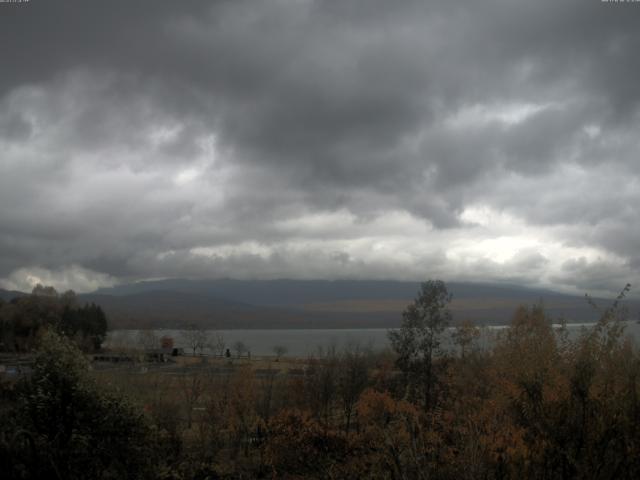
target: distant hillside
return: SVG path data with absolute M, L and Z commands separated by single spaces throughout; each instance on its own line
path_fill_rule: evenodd
M 95 293 L 111 295 L 127 295 L 158 290 L 179 292 L 211 296 L 254 305 L 285 306 L 297 306 L 315 302 L 331 302 L 358 299 L 403 299 L 409 301 L 414 298 L 420 286 L 420 282 L 349 280 L 264 280 L 202 280 L 168 279 L 164 280 L 137 282 L 99 290 Z M 474 298 L 491 298 L 495 297 L 519 299 L 560 298 L 582 298 L 545 290 L 534 290 L 512 285 L 498 285 L 450 282 L 446 285 L 455 298 L 463 299 Z
M 191 324 L 210 328 L 233 329 L 278 328 L 387 328 L 400 326 L 402 310 L 414 299 L 420 283 L 385 281 L 307 281 L 285 280 L 260 281 L 220 280 L 172 280 L 142 282 L 118 286 L 79 296 L 80 302 L 93 302 L 101 306 L 107 314 L 111 328 L 178 328 Z M 451 282 L 448 287 L 453 296 L 451 308 L 455 321 L 470 320 L 478 324 L 503 324 L 508 323 L 518 305 L 543 302 L 548 312 L 555 318 L 561 317 L 573 322 L 594 322 L 598 316 L 583 297 L 542 290 L 535 290 L 509 285 L 494 285 Z M 626 302 L 632 318 L 638 318 L 640 302 L 636 300 Z M 0 289 L 0 298 L 6 300 L 27 294 Z M 609 304 L 610 300 L 596 300 L 604 308 Z
M 95 294 L 83 295 L 82 299 L 100 304 L 105 310 L 116 328 L 152 326 L 171 327 L 190 323 L 221 328 L 333 328 L 394 327 L 400 325 L 402 309 L 415 297 L 419 287 L 418 282 L 368 281 L 275 280 L 269 281 L 214 280 L 193 280 L 171 279 L 167 280 L 142 282 L 98 290 Z M 517 306 L 542 301 L 552 316 L 579 322 L 596 321 L 597 314 L 582 297 L 562 294 L 550 291 L 528 289 L 516 286 L 463 283 L 448 283 L 454 298 L 451 307 L 456 321 L 471 320 L 479 324 L 503 324 L 508 322 Z M 638 302 L 627 302 L 633 317 L 637 316 Z M 598 300 L 604 308 L 609 301 Z
M 22 296 L 27 295 L 27 293 L 16 291 L 12 291 L 8 290 L 0 289 L 0 299 L 5 300 L 3 301 L 8 301 L 14 298 Z

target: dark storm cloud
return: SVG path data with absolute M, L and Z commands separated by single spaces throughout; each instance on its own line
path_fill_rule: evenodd
M 32 267 L 82 280 L 95 272 L 100 281 L 177 275 L 216 276 L 331 276 L 420 277 L 410 265 L 437 264 L 441 275 L 468 278 L 465 265 L 488 277 L 564 287 L 591 285 L 599 260 L 632 279 L 640 276 L 634 257 L 640 236 L 632 226 L 640 223 L 636 133 L 640 126 L 637 52 L 640 45 L 640 8 L 632 4 L 609 5 L 595 1 L 477 2 L 351 0 L 191 1 L 33 1 L 23 4 L 0 4 L 0 169 L 0 277 L 17 285 Z M 509 236 L 508 255 L 488 240 Z M 541 252 L 532 252 L 523 244 L 525 236 L 535 239 Z M 482 208 L 508 221 L 482 221 Z M 471 248 L 487 240 L 487 251 Z

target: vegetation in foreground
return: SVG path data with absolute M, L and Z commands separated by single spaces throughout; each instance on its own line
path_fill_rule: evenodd
M 424 283 L 414 303 L 404 311 L 402 329 L 391 336 L 393 355 L 372 354 L 355 346 L 342 352 L 330 351 L 306 361 L 301 375 L 275 375 L 271 369 L 253 370 L 250 364 L 235 369 L 208 364 L 169 374 L 108 374 L 91 370 L 73 341 L 50 327 L 39 334 L 39 351 L 33 375 L 19 384 L 3 385 L 1 392 L 0 463 L 5 478 L 137 478 L 192 479 L 219 478 L 348 479 L 371 478 L 381 479 L 640 478 L 640 357 L 637 348 L 624 335 L 621 321 L 625 317 L 619 301 L 629 288 L 602 314 L 598 323 L 573 340 L 564 329 L 554 330 L 542 306 L 521 307 L 490 351 L 475 349 L 476 330 L 472 325 L 459 325 L 456 336 L 461 354 L 450 358 L 440 352 L 439 337 L 451 318 L 447 308 L 450 297 L 443 282 L 433 281 Z

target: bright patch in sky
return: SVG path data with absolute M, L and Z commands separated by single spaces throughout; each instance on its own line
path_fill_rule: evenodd
M 528 103 L 510 103 L 506 104 L 477 104 L 463 107 L 445 120 L 445 124 L 456 129 L 474 127 L 488 123 L 497 122 L 507 126 L 515 126 L 525 121 L 531 117 L 543 111 L 553 108 L 559 108 L 557 104 L 551 103 L 538 104 Z
M 200 175 L 200 171 L 195 168 L 188 168 L 180 172 L 175 176 L 174 180 L 177 185 L 182 186 L 196 179 Z

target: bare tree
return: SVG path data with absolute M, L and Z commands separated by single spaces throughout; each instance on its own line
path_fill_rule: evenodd
M 224 337 L 221 332 L 216 332 L 212 334 L 211 345 L 210 345 L 216 355 L 222 357 L 224 354 L 226 345 Z
M 455 344 L 457 344 L 460 348 L 462 358 L 464 358 L 468 350 L 473 347 L 474 342 L 480 337 L 480 330 L 470 321 L 464 321 L 463 323 L 457 326 L 452 334 L 452 338 Z
M 187 345 L 192 351 L 194 356 L 199 351 L 202 355 L 204 348 L 209 346 L 210 342 L 210 338 L 209 334 L 206 330 L 199 328 L 192 324 L 188 326 L 186 330 L 184 330 L 183 335 L 184 340 Z
M 133 339 L 129 337 L 129 331 L 115 330 L 109 332 L 105 343 L 107 348 L 113 351 L 121 353 L 129 353 L 132 349 L 133 345 L 132 343 Z
M 160 344 L 159 338 L 153 330 L 140 330 L 137 335 L 136 340 L 137 345 L 144 350 L 150 350 L 158 348 Z
M 276 361 L 277 361 L 288 352 L 287 348 L 281 345 L 275 345 L 272 350 L 276 356 Z
M 260 394 L 257 400 L 257 410 L 262 419 L 263 419 L 267 424 L 270 418 L 272 409 L 276 377 L 278 373 L 278 370 L 272 369 L 270 364 L 267 369 L 259 378 L 259 383 L 260 387 L 259 390 Z
M 236 352 L 236 356 L 239 358 L 245 353 L 248 351 L 247 346 L 241 341 L 236 341 L 234 344 L 234 351 Z
M 325 351 L 319 349 L 317 358 L 309 357 L 307 374 L 305 380 L 305 385 L 307 392 L 308 400 L 312 406 L 313 413 L 320 419 L 325 429 L 328 429 L 331 415 L 338 391 L 338 358 L 334 344 Z
M 193 410 L 199 400 L 203 394 L 206 387 L 205 378 L 201 372 L 195 371 L 189 372 L 186 368 L 179 376 L 180 389 L 184 400 L 187 414 L 187 427 L 191 428 L 193 417 Z
M 341 359 L 341 368 L 339 369 L 338 388 L 344 416 L 345 420 L 345 431 L 348 435 L 355 406 L 363 390 L 366 388 L 368 381 L 367 352 L 358 345 L 354 344 L 346 347 Z

